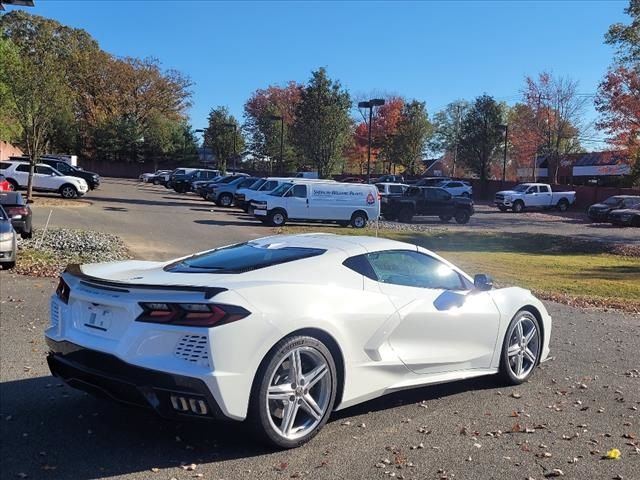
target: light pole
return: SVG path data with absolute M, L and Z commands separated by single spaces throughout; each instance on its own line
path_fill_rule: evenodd
M 202 153 L 202 158 L 201 162 L 206 164 L 206 129 L 197 129 L 196 128 L 195 133 L 201 133 L 203 134 Z
M 370 172 L 371 150 L 371 144 L 372 122 L 372 111 L 375 106 L 381 106 L 385 104 L 385 99 L 371 99 L 371 100 L 358 103 L 358 108 L 369 108 L 368 134 L 368 143 L 367 166 L 367 183 L 370 183 Z
M 502 125 L 498 125 L 498 128 L 504 131 L 505 136 L 504 137 L 504 144 L 503 165 L 502 178 L 502 182 L 503 184 L 505 182 L 506 174 L 507 148 L 508 140 L 508 124 L 500 124 Z
M 279 174 L 283 174 L 284 163 L 283 158 L 283 153 L 284 131 L 284 120 L 283 116 L 275 115 L 269 115 L 269 119 L 273 121 L 280 121 L 281 125 L 280 134 L 280 147 L 279 170 Z
M 224 123 L 223 126 L 228 128 L 232 128 L 233 130 L 233 167 L 234 173 L 236 173 L 236 169 L 237 149 L 236 141 L 237 139 L 237 125 L 234 123 Z

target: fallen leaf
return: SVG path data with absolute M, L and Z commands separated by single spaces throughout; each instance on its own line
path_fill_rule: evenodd
M 621 457 L 621 453 L 619 449 L 615 448 L 608 451 L 607 452 L 603 458 L 608 459 L 613 459 L 615 460 L 620 458 Z

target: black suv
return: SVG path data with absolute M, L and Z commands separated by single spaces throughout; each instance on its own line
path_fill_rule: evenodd
M 614 196 L 608 198 L 602 202 L 591 205 L 588 209 L 587 214 L 591 221 L 596 222 L 607 222 L 609 214 L 612 210 L 626 209 L 630 208 L 639 203 L 640 203 L 640 196 L 624 195 L 620 195 Z
M 75 167 L 61 160 L 42 157 L 39 162 L 50 166 L 54 168 L 64 175 L 76 177 L 84 179 L 91 190 L 98 188 L 101 180 L 98 174 Z
M 198 169 L 182 175 L 178 174 L 173 177 L 171 185 L 174 190 L 178 193 L 185 193 L 193 190 L 193 182 L 200 181 L 204 181 L 216 178 L 219 174 L 218 170 Z
M 443 222 L 447 222 L 454 218 L 458 224 L 468 223 L 470 218 L 474 213 L 474 205 L 471 199 L 463 197 L 455 197 L 442 188 L 432 187 L 409 187 L 403 195 L 391 195 L 383 198 L 381 208 L 383 217 L 388 220 L 398 220 L 402 222 L 409 223 L 415 215 L 424 216 L 438 216 Z

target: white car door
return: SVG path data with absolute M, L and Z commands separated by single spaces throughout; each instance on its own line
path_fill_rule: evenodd
M 309 201 L 307 189 L 307 184 L 296 184 L 285 194 L 286 202 L 287 217 L 294 219 L 311 219 L 309 209 Z
M 550 187 L 545 185 L 541 185 L 537 188 L 539 188 L 539 192 L 537 196 L 538 198 L 538 206 L 542 207 L 546 207 L 552 205 L 552 193 Z
M 53 168 L 45 165 L 36 165 L 35 169 L 34 180 L 34 186 L 40 189 L 45 190 L 56 190 L 60 187 L 59 182 L 56 172 Z
M 22 163 L 17 165 L 13 172 L 10 176 L 15 179 L 18 184 L 22 187 L 26 187 L 28 182 L 29 168 L 29 164 L 25 163 Z
M 449 266 L 430 256 L 417 251 L 398 250 L 367 254 L 368 258 L 377 278 L 380 290 L 388 296 L 398 311 L 397 323 L 388 326 L 388 343 L 407 367 L 418 374 L 431 374 L 460 370 L 489 368 L 496 346 L 500 317 L 499 312 L 494 302 L 486 292 L 473 292 L 471 283 Z

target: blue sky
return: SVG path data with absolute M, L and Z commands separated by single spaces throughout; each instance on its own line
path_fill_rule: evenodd
M 290 80 L 306 81 L 313 69 L 323 66 L 356 96 L 378 93 L 391 93 L 426 101 L 429 112 L 433 113 L 454 99 L 470 99 L 485 92 L 510 103 L 518 99 L 526 75 L 534 75 L 544 70 L 579 80 L 581 93 L 594 93 L 611 60 L 613 50 L 601 42 L 610 23 L 628 20 L 623 11 L 628 1 L 542 1 L 306 2 L 130 1 L 87 1 L 35 0 L 36 6 L 30 12 L 52 18 L 71 26 L 86 29 L 105 50 L 120 56 L 155 56 L 168 68 L 175 68 L 190 76 L 195 83 L 191 116 L 194 127 L 202 127 L 210 107 L 226 104 L 234 115 L 241 117 L 244 102 L 254 90 Z M 587 115 L 594 118 L 595 112 L 591 108 Z

